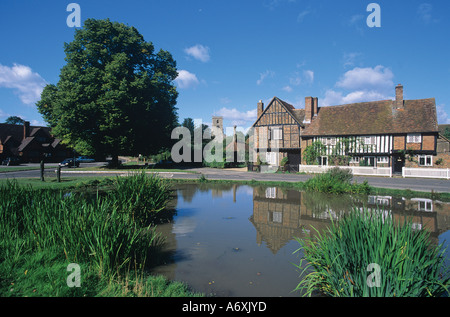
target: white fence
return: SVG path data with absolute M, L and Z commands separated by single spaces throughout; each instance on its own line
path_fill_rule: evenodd
M 408 177 L 423 178 L 437 178 L 450 179 L 450 169 L 422 168 L 409 168 L 403 167 L 402 172 L 402 177 L 404 178 Z M 375 176 L 379 176 L 392 177 L 392 171 L 391 167 L 375 167 L 353 166 L 338 166 L 339 168 L 352 170 L 353 175 Z M 322 173 L 336 166 L 305 165 L 299 165 L 299 172 L 314 173 Z
M 378 176 L 392 177 L 392 169 L 389 167 L 377 167 L 355 166 L 337 166 L 341 169 L 350 169 L 354 175 Z M 330 169 L 336 167 L 336 166 L 328 166 L 310 165 L 299 165 L 299 172 L 314 173 L 321 173 L 325 172 Z
M 429 178 L 443 178 L 450 179 L 450 169 L 446 169 L 426 168 L 409 168 L 403 167 L 402 171 L 402 175 L 405 179 L 406 177 Z

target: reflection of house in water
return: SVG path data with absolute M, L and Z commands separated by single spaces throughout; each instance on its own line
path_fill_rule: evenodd
M 261 245 L 264 241 L 273 253 L 277 253 L 283 246 L 296 237 L 303 238 L 315 236 L 315 229 L 322 231 L 328 227 L 332 220 L 339 220 L 344 214 L 349 212 L 351 206 L 361 209 L 366 206 L 369 210 L 381 209 L 384 215 L 392 215 L 396 222 L 401 223 L 407 220 L 411 220 L 414 229 L 426 229 L 430 231 L 432 241 L 437 243 L 439 235 L 450 229 L 450 204 L 428 199 L 415 198 L 409 199 L 386 196 L 368 196 L 368 198 L 357 198 L 349 196 L 335 196 L 316 193 L 309 193 L 277 188 L 255 187 L 253 195 L 253 214 L 250 219 L 257 232 L 257 243 Z
M 300 197 L 296 191 L 288 191 L 284 192 L 280 189 L 275 187 L 271 188 L 255 187 L 253 197 L 253 214 L 249 219 L 255 227 L 257 232 L 257 243 L 261 244 L 264 240 L 269 248 L 274 254 L 295 236 L 301 236 L 300 207 Z

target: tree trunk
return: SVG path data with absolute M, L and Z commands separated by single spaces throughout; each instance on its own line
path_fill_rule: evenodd
M 119 155 L 115 154 L 110 156 L 112 157 L 112 158 L 110 166 L 114 168 L 115 168 L 119 167 L 119 163 L 118 156 Z

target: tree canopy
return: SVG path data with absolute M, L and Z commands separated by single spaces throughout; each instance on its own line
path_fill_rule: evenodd
M 24 120 L 21 118 L 17 116 L 9 116 L 5 121 L 6 124 L 22 125 L 24 124 Z
M 82 28 L 75 31 L 74 41 L 64 44 L 66 65 L 61 69 L 59 81 L 56 85 L 51 84 L 46 86 L 37 105 L 39 111 L 52 128 L 53 133 L 80 154 L 101 156 L 110 155 L 115 159 L 120 155 L 150 155 L 158 153 L 162 148 L 168 148 L 172 144 L 171 135 L 172 129 L 177 126 L 177 110 L 175 106 L 178 94 L 173 83 L 177 75 L 176 63 L 169 52 L 162 50 L 156 53 L 153 44 L 145 41 L 143 37 L 135 28 L 121 23 L 104 20 L 88 19 Z

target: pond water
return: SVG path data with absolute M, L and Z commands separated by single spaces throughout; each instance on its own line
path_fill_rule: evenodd
M 314 237 L 314 228 L 321 230 L 350 210 L 351 206 L 374 208 L 381 206 L 396 218 L 413 217 L 413 227 L 430 229 L 433 243 L 447 243 L 450 239 L 450 204 L 426 199 L 409 199 L 384 196 L 355 197 L 349 196 L 333 196 L 272 187 L 230 185 L 226 184 L 176 184 L 177 198 L 172 202 L 177 211 L 171 221 L 158 226 L 158 230 L 166 237 L 163 264 L 156 267 L 152 273 L 162 274 L 171 279 L 185 282 L 195 290 L 212 296 L 237 297 L 282 297 L 300 296 L 300 292 L 293 292 L 300 279 L 298 270 L 293 263 L 298 264 L 302 253 L 293 253 L 300 247 L 295 238 Z

